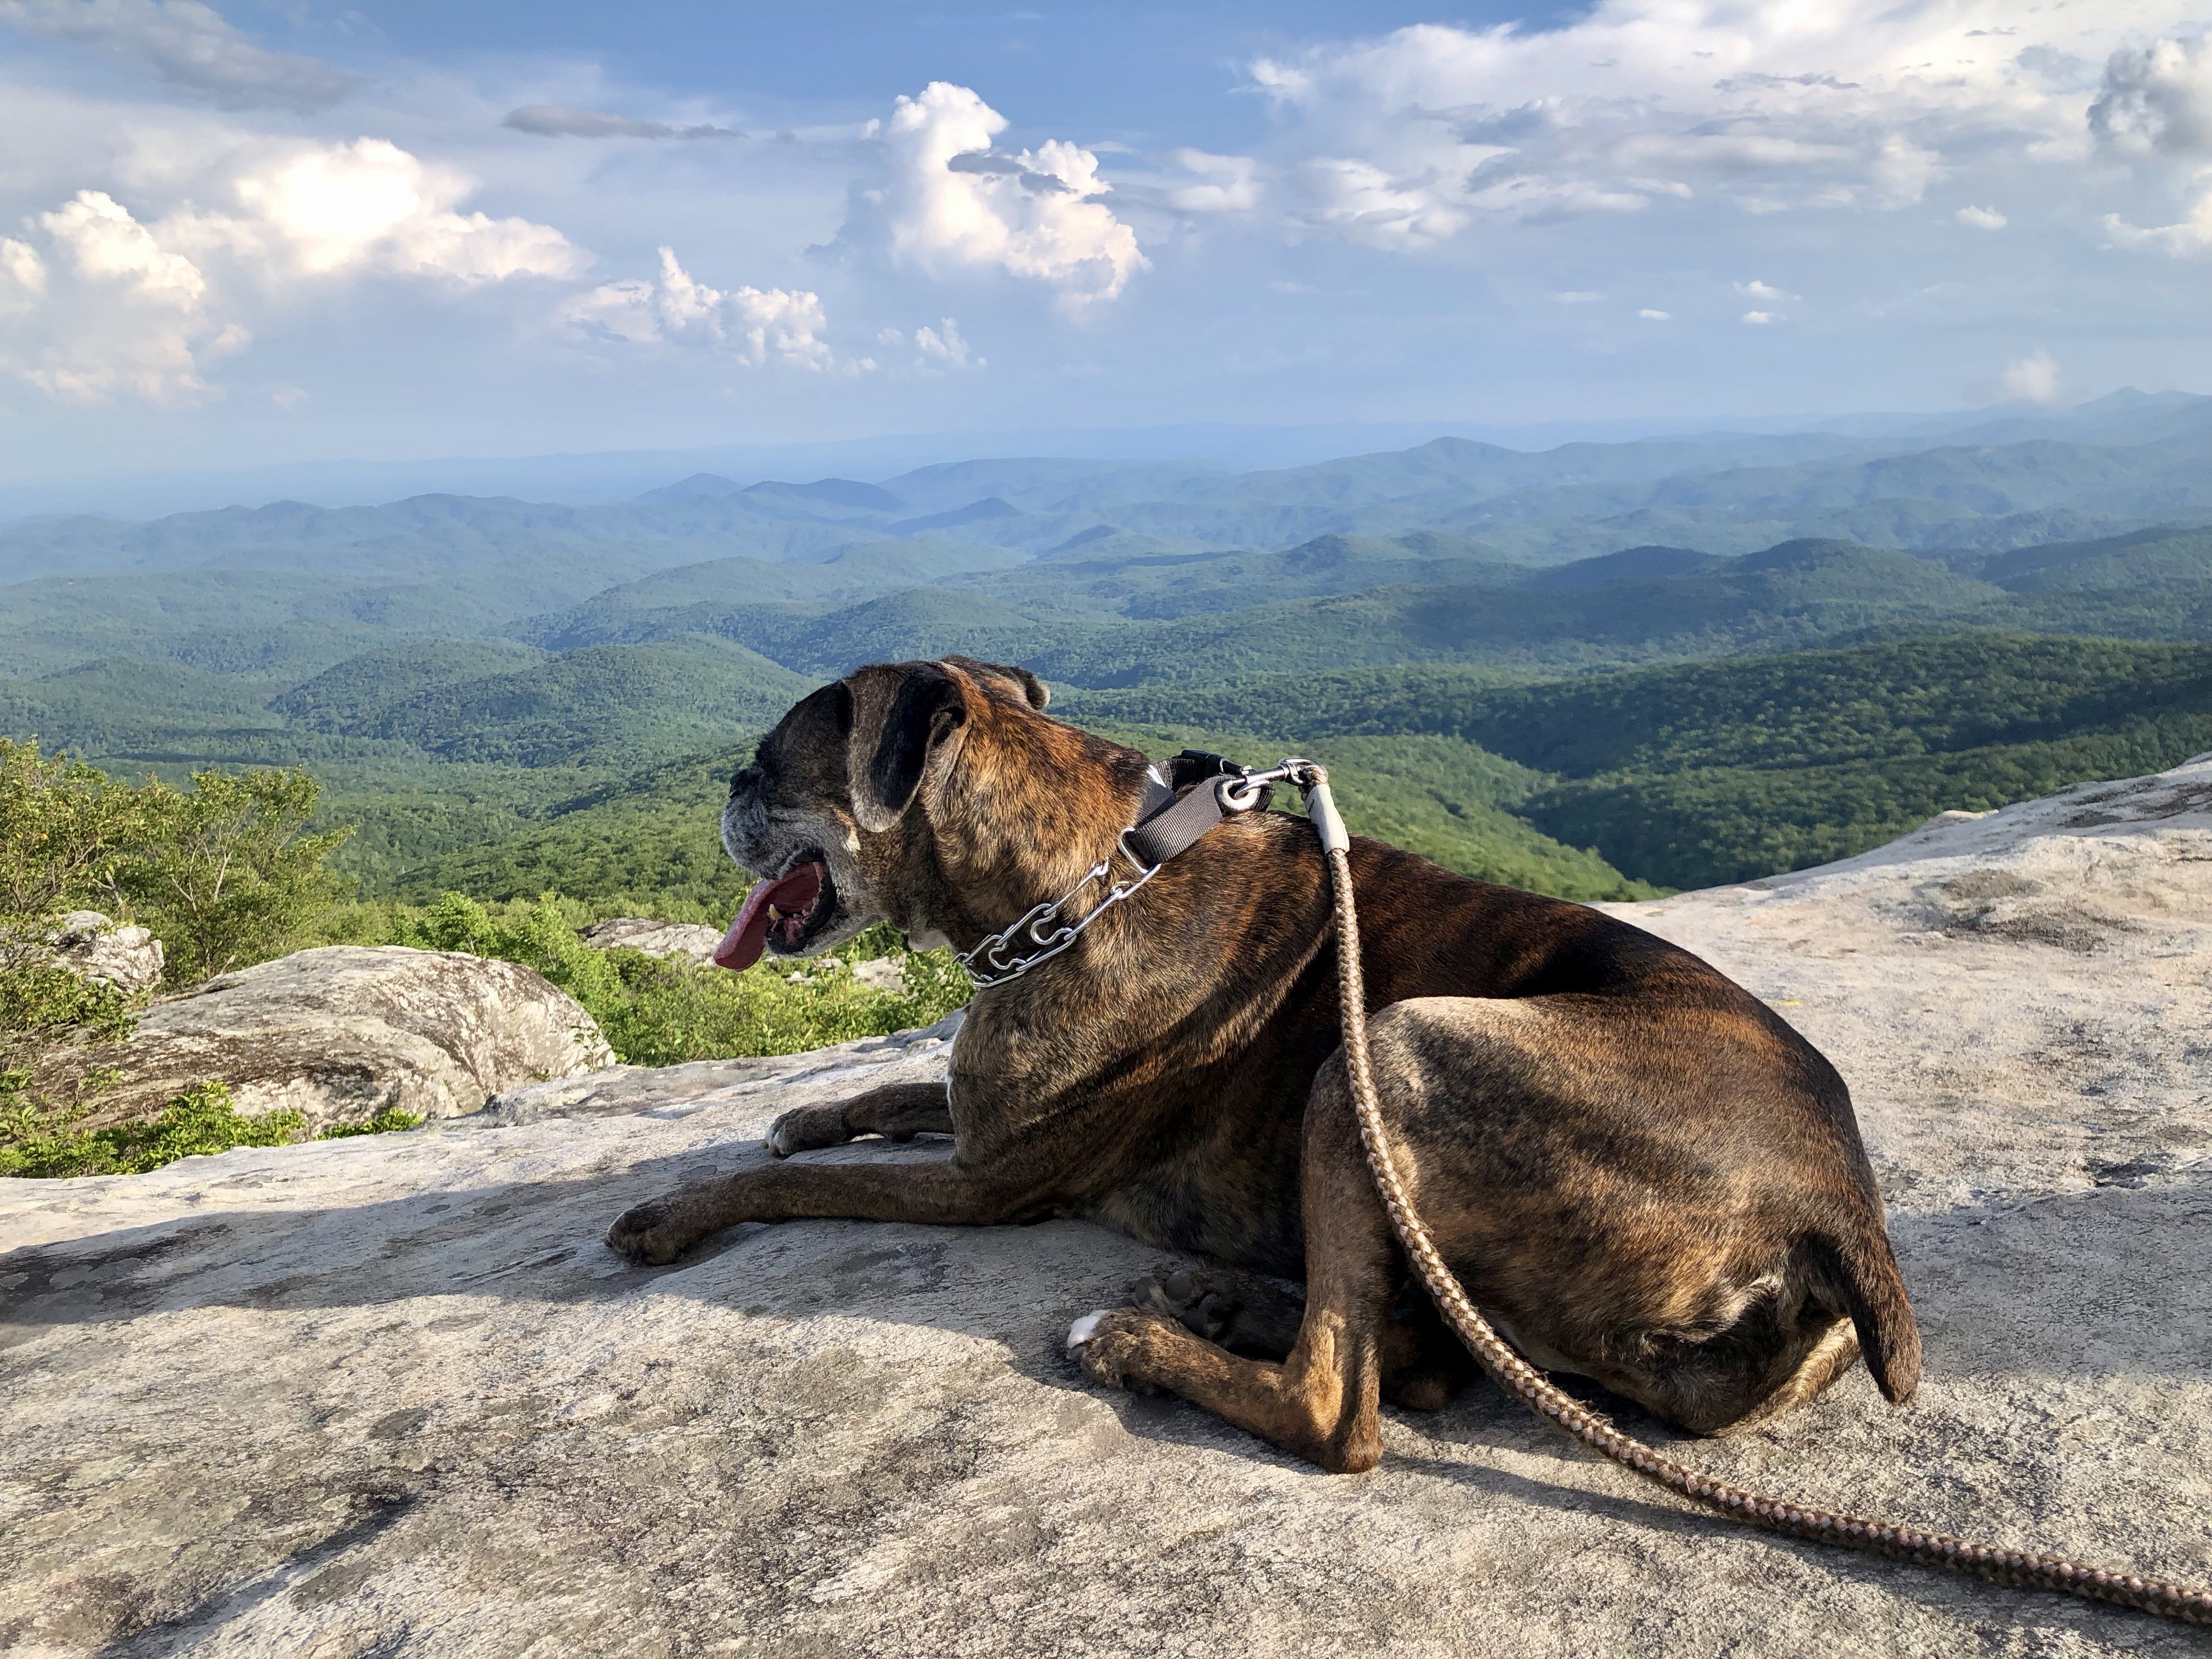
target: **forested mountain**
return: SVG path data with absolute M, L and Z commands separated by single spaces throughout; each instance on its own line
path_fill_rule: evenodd
M 2136 396 L 2056 420 L 2005 415 L 1923 434 L 1838 432 L 1515 451 L 1448 438 L 1407 451 L 1247 474 L 1152 462 L 976 459 L 875 480 L 750 483 L 701 474 L 611 507 L 445 496 L 331 511 L 289 502 L 135 524 L 55 519 L 0 528 L 0 735 L 40 738 L 123 771 L 301 763 L 325 778 L 329 816 L 360 827 L 343 859 L 374 891 L 568 892 L 706 915 L 742 887 L 714 842 L 716 781 L 791 700 L 857 662 L 963 653 L 1026 663 L 1054 683 L 1066 715 L 1155 750 L 1198 744 L 1266 759 L 1299 748 L 1327 759 L 1360 824 L 1465 870 L 1584 898 L 1744 878 L 1856 851 L 1948 806 L 1986 807 L 2086 777 L 2151 769 L 2212 742 L 2212 400 Z

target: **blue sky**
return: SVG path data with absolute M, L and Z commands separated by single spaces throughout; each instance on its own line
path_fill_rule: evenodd
M 173 0 L 0 0 L 0 481 L 301 460 L 764 444 L 896 433 L 1179 423 L 1665 419 L 2070 400 L 2128 385 L 2212 391 L 2212 47 L 2175 0 L 1633 0 L 1566 9 L 1268 3 L 1188 8 L 235 3 Z

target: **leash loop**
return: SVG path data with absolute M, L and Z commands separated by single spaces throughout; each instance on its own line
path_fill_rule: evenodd
M 1365 997 L 1349 847 L 1329 793 L 1325 769 L 1309 764 L 1311 776 L 1299 781 L 1324 847 L 1334 905 L 1343 1047 L 1355 1112 L 1368 1162 L 1400 1243 L 1439 1310 L 1485 1370 L 1504 1389 L 1565 1434 L 1655 1484 L 1751 1527 L 1946 1569 L 2016 1588 L 2044 1590 L 2124 1606 L 2179 1622 L 2212 1626 L 2212 1589 L 2086 1565 L 2056 1555 L 2000 1547 L 1846 1512 L 1826 1510 L 1757 1493 L 1702 1474 L 1622 1432 L 1607 1419 L 1559 1389 L 1505 1343 L 1473 1302 L 1437 1248 L 1405 1191 L 1375 1085 L 1367 1038 Z

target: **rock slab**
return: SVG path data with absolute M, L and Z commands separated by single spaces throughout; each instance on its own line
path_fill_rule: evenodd
M 0 1184 L 0 1647 L 24 1659 L 179 1655 L 1043 1656 L 2212 1655 L 2212 1633 L 1752 1533 L 1683 1507 L 1557 1438 L 1486 1387 L 1435 1414 L 1386 1413 L 1384 1462 L 1366 1476 L 1323 1475 L 1176 1401 L 1094 1390 L 1062 1354 L 1066 1326 L 1162 1258 L 1088 1224 L 954 1230 L 818 1221 L 738 1229 L 675 1267 L 633 1270 L 599 1243 L 616 1212 L 680 1180 L 763 1158 L 763 1131 L 783 1109 L 944 1071 L 941 1033 L 761 1062 L 599 1073 L 507 1090 L 483 1114 L 400 1135 L 229 1153 L 133 1177 Z M 2212 763 L 1933 828 L 1844 866 L 1623 909 L 1710 956 L 1806 1030 L 1853 1082 L 1928 1344 L 1923 1393 L 1898 1411 L 1856 1370 L 1809 1410 L 1735 1440 L 1674 1444 L 1711 1474 L 1798 1498 L 2203 1582 L 2212 1565 Z M 942 1157 L 928 1140 L 809 1153 L 830 1160 Z
M 297 1109 L 311 1130 L 334 1122 L 361 1121 L 387 1108 L 437 1120 L 479 1111 L 490 1096 L 533 1080 L 563 1078 L 611 1065 L 614 1056 L 588 1012 L 534 970 L 514 963 L 398 946 L 332 946 L 309 950 L 213 979 L 185 994 L 158 1000 L 143 1012 L 133 1037 L 97 1058 L 123 1073 L 121 1080 L 97 1097 L 100 1122 L 149 1114 L 191 1084 L 212 1078 L 230 1083 L 236 1109 L 246 1115 Z
M 607 919 L 580 930 L 580 938 L 599 950 L 629 949 L 660 957 L 684 957 L 701 965 L 710 963 L 722 937 L 721 931 L 704 925 L 674 923 L 646 918 Z
M 160 984 L 165 967 L 165 948 L 147 927 L 134 924 L 118 924 L 102 912 L 82 910 L 64 914 L 52 940 L 55 961 L 85 979 L 101 981 L 127 993 L 153 990 Z

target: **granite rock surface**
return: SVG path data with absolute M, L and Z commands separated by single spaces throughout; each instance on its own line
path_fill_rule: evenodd
M 722 931 L 702 924 L 674 923 L 646 918 L 623 917 L 602 921 L 580 930 L 580 937 L 587 944 L 599 950 L 630 949 L 659 957 L 683 957 L 702 966 L 709 963 L 722 938 Z
M 159 986 L 165 967 L 165 947 L 143 925 L 118 924 L 100 911 L 79 910 L 64 913 L 51 938 L 52 961 L 85 979 L 104 981 L 125 993 L 149 991 Z
M 462 953 L 420 951 L 399 946 L 332 946 L 311 949 L 210 980 L 185 993 L 157 1000 L 144 1011 L 131 1039 L 96 1056 L 121 1079 L 97 1097 L 95 1122 L 150 1114 L 183 1089 L 206 1078 L 228 1081 L 237 1110 L 250 1115 L 281 1109 L 301 1111 L 308 1128 L 366 1119 L 389 1107 L 433 1120 L 478 1112 L 490 1096 L 537 1079 L 558 1079 L 610 1065 L 613 1057 L 594 1020 L 579 1003 L 530 968 Z M 64 1071 L 79 1061 L 73 1053 L 49 1061 Z
M 963 1230 L 817 1221 L 737 1229 L 672 1268 L 633 1269 L 599 1242 L 614 1213 L 681 1179 L 754 1161 L 776 1114 L 886 1080 L 942 1075 L 943 1030 L 779 1060 L 609 1071 L 503 1089 L 485 1111 L 410 1133 L 197 1158 L 143 1176 L 0 1184 L 0 1649 L 14 1656 L 726 1655 L 2205 1655 L 2212 1633 L 1751 1533 L 1686 1508 L 1556 1437 L 1485 1386 L 1433 1415 L 1388 1412 L 1383 1462 L 1356 1478 L 1321 1474 L 1176 1401 L 1098 1392 L 1064 1358 L 1065 1328 L 1163 1256 L 1086 1223 Z M 1857 1370 L 1808 1411 L 1730 1442 L 1680 1442 L 1630 1409 L 1620 1419 L 1719 1476 L 1805 1499 L 2205 1582 L 2212 1559 L 2212 758 L 2168 773 L 1945 823 L 1841 866 L 1620 909 L 1715 960 L 1807 1031 L 1851 1080 L 1928 1343 L 1922 1394 L 1893 1410 Z M 806 1154 L 836 1160 L 942 1157 L 927 1139 Z

